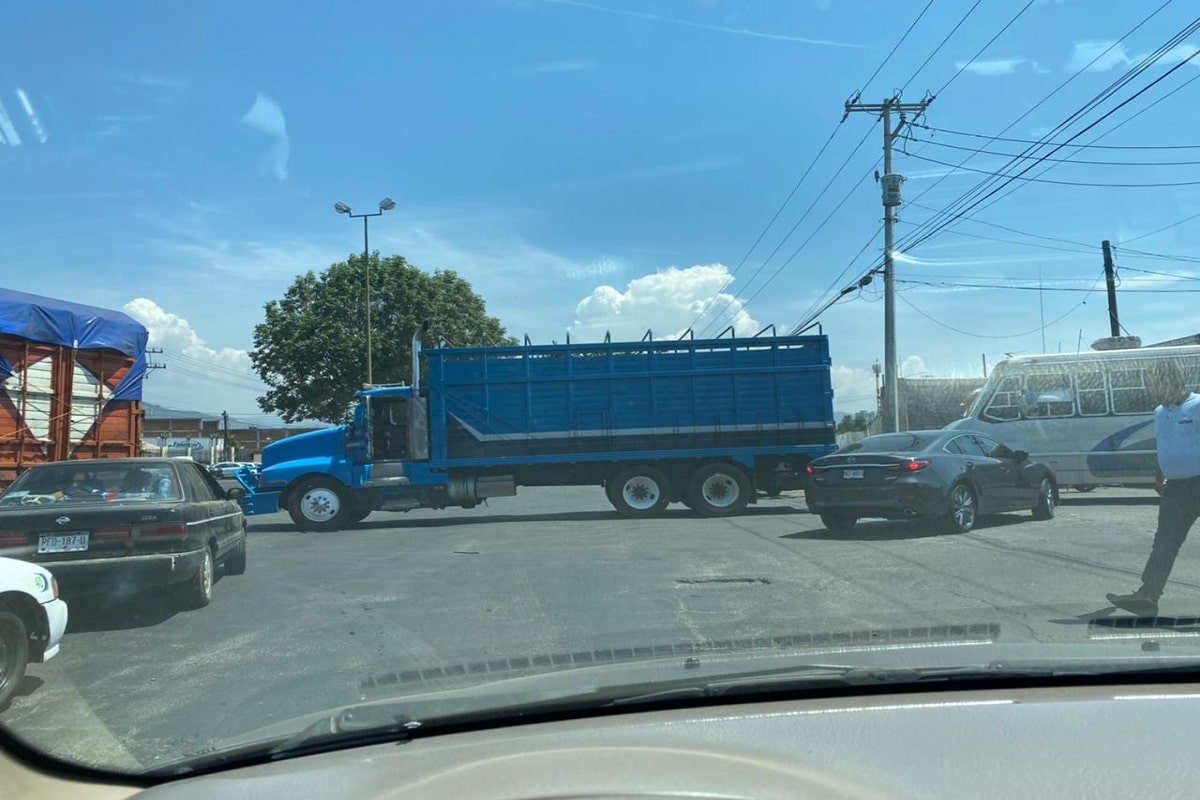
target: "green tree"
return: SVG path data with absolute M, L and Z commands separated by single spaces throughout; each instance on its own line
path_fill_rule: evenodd
M 310 271 L 297 277 L 282 299 L 265 304 L 265 321 L 255 326 L 252 363 L 261 380 L 270 388 L 257 402 L 264 411 L 278 414 L 286 421 L 315 420 L 343 423 L 354 394 L 366 379 L 365 261 L 362 255 L 334 264 L 319 274 Z M 411 380 L 411 337 L 422 320 L 430 323 L 429 334 L 457 345 L 477 344 L 485 340 L 494 344 L 512 344 L 499 320 L 486 314 L 484 300 L 455 271 L 441 270 L 429 274 L 406 262 L 402 256 L 379 257 L 378 251 L 370 256 L 372 370 L 374 383 L 399 383 Z

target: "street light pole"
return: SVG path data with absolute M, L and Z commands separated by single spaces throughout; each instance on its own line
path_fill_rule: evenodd
M 362 218 L 364 246 L 363 253 L 365 274 L 366 330 L 366 382 L 369 386 L 373 382 L 372 348 L 371 295 L 370 272 L 370 260 L 368 230 L 368 218 L 380 216 L 385 212 L 394 209 L 396 204 L 389 196 L 379 202 L 378 211 L 369 213 L 357 214 L 352 213 L 351 207 L 343 202 L 339 201 L 334 204 L 334 208 L 337 213 L 346 215 L 350 218 Z

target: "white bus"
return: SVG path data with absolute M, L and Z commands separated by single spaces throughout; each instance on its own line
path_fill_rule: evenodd
M 1144 371 L 1147 365 L 1162 359 L 1175 359 L 1190 390 L 1200 392 L 1200 345 L 1058 354 L 1015 356 L 998 363 L 964 417 L 947 426 L 988 432 L 1014 450 L 1024 450 L 1053 469 L 1061 486 L 1086 490 L 1101 485 L 1154 486 L 1157 466 L 1152 403 L 1145 388 Z

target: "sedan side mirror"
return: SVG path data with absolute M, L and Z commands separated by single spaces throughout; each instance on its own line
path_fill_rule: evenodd
M 244 488 L 240 486 L 235 486 L 227 489 L 225 493 L 225 498 L 229 500 L 240 500 L 246 496 L 246 492 Z

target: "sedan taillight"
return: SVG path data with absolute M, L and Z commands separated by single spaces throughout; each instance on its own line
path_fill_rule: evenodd
M 885 468 L 888 471 L 899 471 L 914 472 L 919 471 L 929 466 L 932 462 L 927 459 L 912 459 L 899 464 L 891 465 Z
M 25 545 L 27 540 L 25 532 L 13 531 L 0 531 L 0 548 L 15 547 Z
M 144 525 L 140 527 L 138 538 L 143 541 L 181 540 L 187 537 L 186 525 L 181 522 L 175 523 Z

